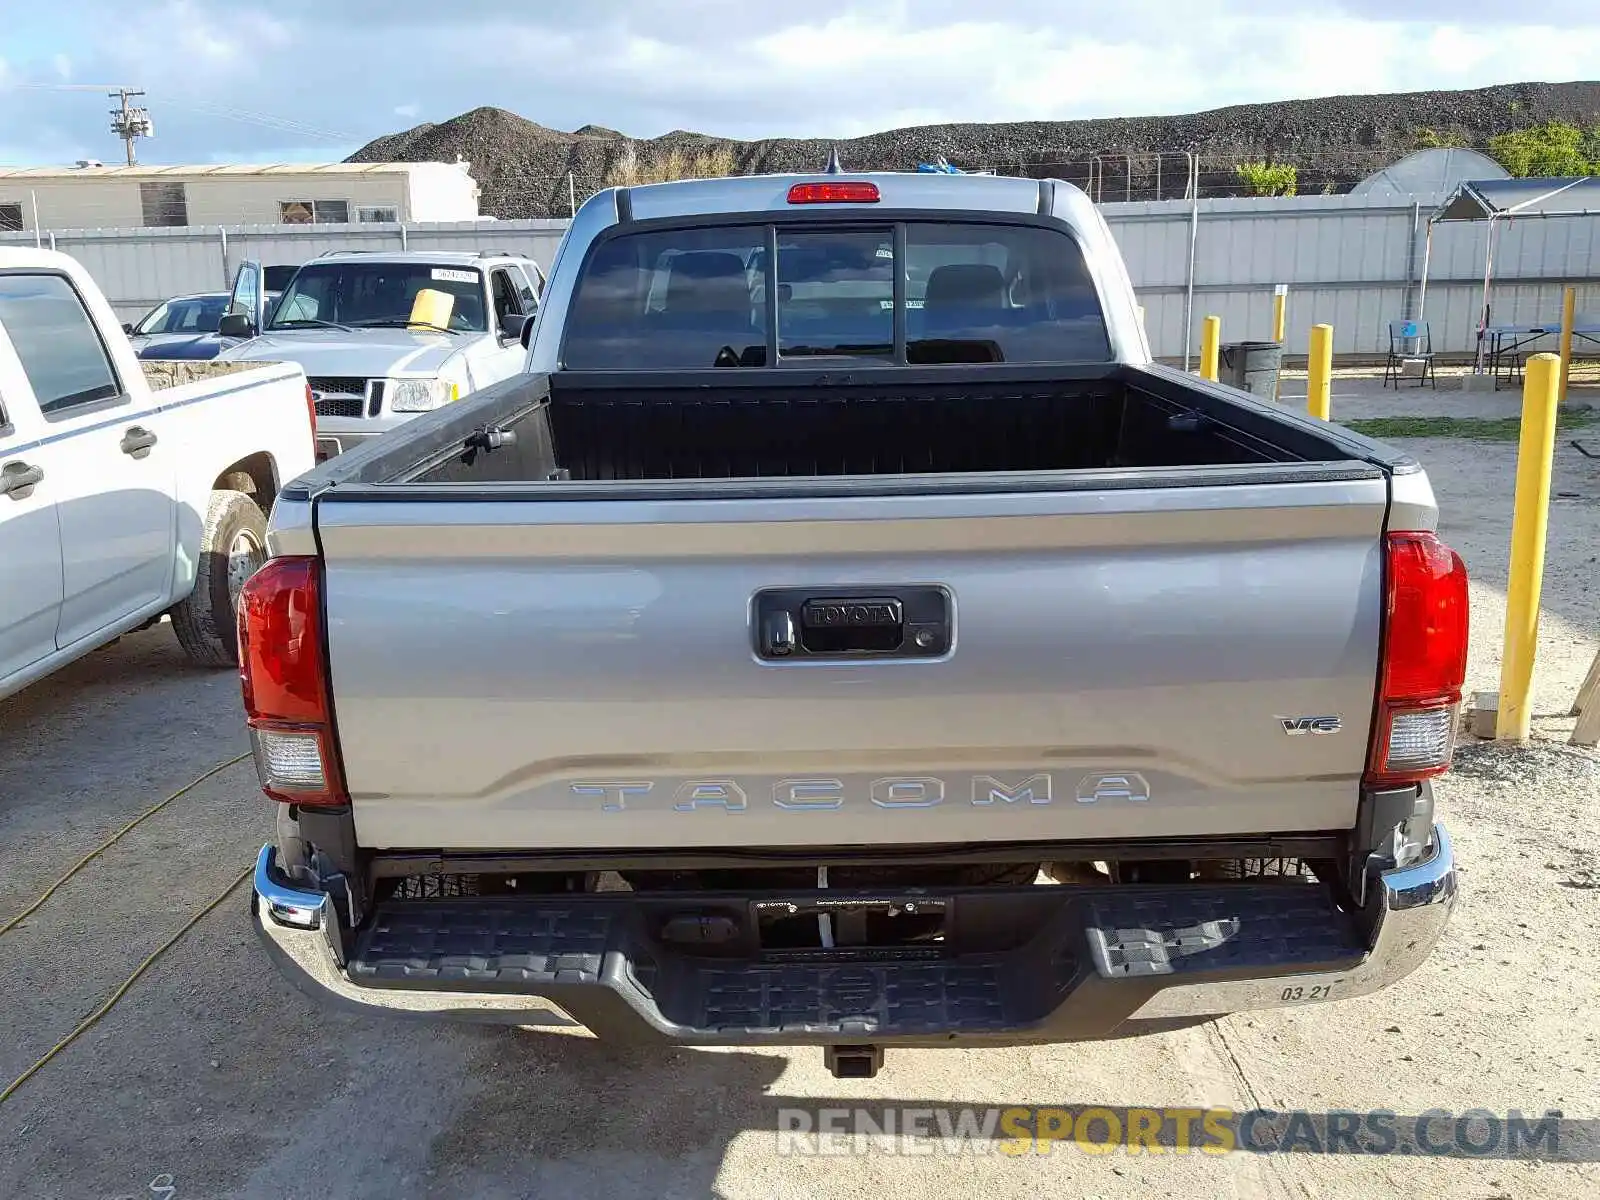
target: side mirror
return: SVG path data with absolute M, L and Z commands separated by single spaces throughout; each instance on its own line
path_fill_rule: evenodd
M 518 340 L 523 348 L 527 349 L 530 345 L 536 322 L 536 314 L 524 317 L 522 326 L 518 336 Z
M 134 332 L 134 327 L 132 323 L 125 322 L 120 326 L 125 335 L 132 335 Z
M 499 330 L 501 338 L 508 341 L 519 339 L 522 335 L 525 323 L 527 319 L 523 314 L 508 313 L 501 316 L 499 320 Z
M 247 315 L 238 313 L 230 313 L 223 316 L 219 323 L 219 334 L 224 337 L 247 339 L 254 336 L 254 331 L 250 319 Z

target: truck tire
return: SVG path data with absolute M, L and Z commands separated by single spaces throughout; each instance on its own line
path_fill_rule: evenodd
M 253 498 L 241 492 L 220 490 L 212 492 L 202 535 L 195 585 L 190 595 L 171 610 L 172 627 L 185 654 L 197 665 L 220 668 L 238 665 L 236 606 L 243 583 L 266 561 L 266 516 Z

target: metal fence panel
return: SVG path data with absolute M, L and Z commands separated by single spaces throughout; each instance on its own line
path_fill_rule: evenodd
M 1177 359 L 1197 349 L 1200 319 L 1211 312 L 1221 316 L 1225 342 L 1270 337 L 1273 285 L 1288 284 L 1287 350 L 1303 354 L 1313 323 L 1334 324 L 1336 353 L 1374 355 L 1387 349 L 1387 322 L 1417 315 L 1428 216 L 1442 196 L 1419 196 L 1409 203 L 1355 196 L 1202 199 L 1198 205 L 1192 322 L 1184 323 L 1194 204 L 1181 200 L 1108 203 L 1101 207 L 1127 261 L 1155 355 Z M 446 223 L 73 230 L 40 237 L 83 261 L 124 319 L 133 319 L 168 295 L 219 289 L 246 257 L 268 264 L 297 264 L 332 250 L 493 249 L 529 255 L 548 270 L 567 223 L 563 220 L 478 221 Z M 1491 317 L 1497 323 L 1558 323 L 1563 284 L 1580 286 L 1578 313 L 1600 319 L 1600 217 L 1517 219 L 1496 224 Z M 1455 222 L 1434 228 L 1425 309 L 1437 351 L 1469 354 L 1477 345 L 1487 225 Z M 0 233 L 0 245 L 32 245 L 34 234 Z

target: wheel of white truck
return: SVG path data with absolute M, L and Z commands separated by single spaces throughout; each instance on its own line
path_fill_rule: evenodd
M 231 667 L 238 663 L 236 613 L 242 586 L 266 560 L 266 516 L 253 498 L 241 491 L 213 491 L 202 537 L 195 587 L 189 597 L 171 610 L 172 626 L 182 648 L 191 660 L 202 666 Z

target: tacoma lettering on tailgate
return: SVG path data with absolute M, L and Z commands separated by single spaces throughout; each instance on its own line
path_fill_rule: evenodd
M 854 791 L 843 779 L 824 777 L 781 778 L 769 786 L 727 778 L 688 780 L 677 783 L 642 780 L 581 781 L 570 783 L 571 796 L 599 802 L 602 812 L 620 812 L 663 804 L 683 814 L 704 810 L 747 811 L 754 799 L 787 811 L 826 811 L 868 803 L 882 809 L 925 809 L 947 803 L 964 803 L 981 807 L 1004 807 L 1052 804 L 1056 797 L 1052 773 L 1041 772 L 1011 781 L 985 774 L 950 781 L 934 776 L 882 777 Z M 1152 798 L 1147 780 L 1136 772 L 1091 773 L 1076 779 L 1072 794 L 1076 804 L 1147 802 Z

